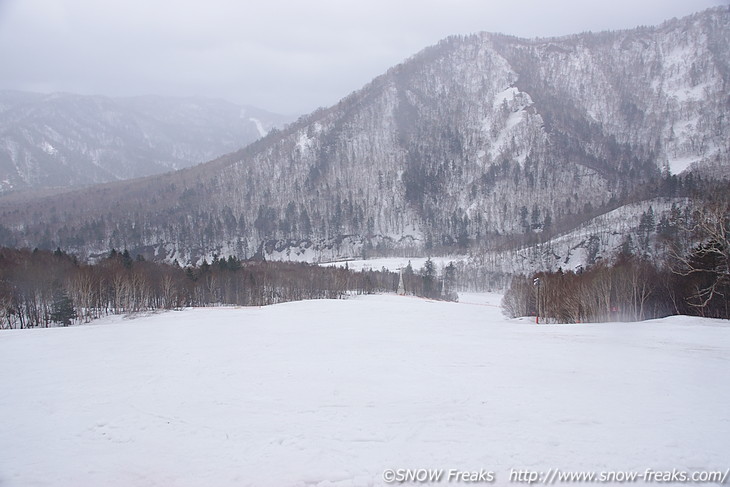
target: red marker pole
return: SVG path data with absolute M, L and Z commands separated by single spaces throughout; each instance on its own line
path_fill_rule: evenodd
M 533 282 L 533 283 L 537 290 L 537 294 L 536 313 L 536 324 L 539 324 L 540 302 L 540 295 L 539 291 L 540 291 L 541 282 L 540 278 L 535 278 Z

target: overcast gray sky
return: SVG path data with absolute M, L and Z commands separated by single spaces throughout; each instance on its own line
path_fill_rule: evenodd
M 726 0 L 305 0 L 13 0 L 0 0 L 0 89 L 16 89 L 45 92 L 60 91 L 118 96 L 146 94 L 197 95 L 223 98 L 282 113 L 299 114 L 330 105 L 409 56 L 451 34 L 466 34 L 480 31 L 499 32 L 525 37 L 549 36 L 656 24 L 717 5 L 729 5 Z

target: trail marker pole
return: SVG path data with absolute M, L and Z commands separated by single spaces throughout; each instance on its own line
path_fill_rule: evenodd
M 536 324 L 539 324 L 540 306 L 540 295 L 541 279 L 536 277 L 533 281 L 534 286 L 536 287 L 537 293 L 536 314 Z

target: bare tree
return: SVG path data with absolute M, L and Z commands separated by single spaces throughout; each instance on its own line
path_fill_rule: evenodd
M 727 304 L 730 285 L 730 205 L 727 200 L 715 202 L 701 206 L 694 211 L 693 220 L 687 228 L 700 243 L 692 251 L 685 255 L 674 252 L 675 265 L 672 272 L 688 278 L 692 292 L 687 299 L 687 304 L 697 310 L 701 316 L 716 315 L 718 311 L 723 315 L 723 310 L 711 310 L 714 308 L 724 308 L 724 316 L 728 315 Z

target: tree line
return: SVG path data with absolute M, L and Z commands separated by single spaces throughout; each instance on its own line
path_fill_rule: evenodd
M 354 272 L 345 265 L 338 267 L 325 267 L 304 263 L 255 260 L 241 261 L 235 257 L 221 258 L 214 256 L 210 263 L 205 260 L 201 265 L 182 267 L 175 262 L 171 264 L 145 260 L 141 255 L 134 257 L 126 250 L 120 252 L 113 250 L 105 257 L 92 264 L 80 262 L 75 256 L 59 249 L 55 251 L 0 248 L 0 329 L 30 328 L 84 323 L 108 315 L 190 307 L 223 305 L 258 306 L 307 299 L 339 299 L 351 294 L 366 294 L 396 291 L 400 275 L 385 269 Z M 407 293 L 436 299 L 445 298 L 455 299 L 453 267 L 446 270 L 446 277 L 439 278 L 432 263 L 417 272 L 409 266 L 405 273 Z
M 355 272 L 346 267 L 325 267 L 303 263 L 269 262 L 258 260 L 242 261 L 234 257 L 224 258 L 214 257 L 210 263 L 204 260 L 201 265 L 181 267 L 175 262 L 171 264 L 148 261 L 141 256 L 134 257 L 126 250 L 120 252 L 113 250 L 105 257 L 92 264 L 80 262 L 75 256 L 58 249 L 53 252 L 42 250 L 0 248 L 0 329 L 15 329 L 84 323 L 106 315 L 191 307 L 223 305 L 258 306 L 305 299 L 339 299 L 351 294 L 364 294 L 396 291 L 400 274 L 384 269 Z M 409 272 L 407 288 L 409 294 L 439 298 L 443 289 L 432 268 L 426 272 Z

